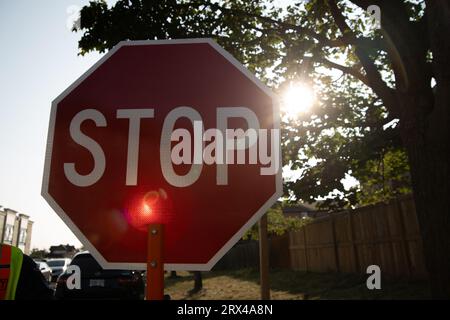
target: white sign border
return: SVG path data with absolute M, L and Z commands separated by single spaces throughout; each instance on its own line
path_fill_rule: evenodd
M 119 262 L 121 263 L 108 262 L 76 226 L 69 217 L 48 192 L 55 122 L 57 106 L 59 102 L 63 99 L 117 51 L 122 47 L 127 46 L 152 45 L 164 45 L 206 43 L 210 45 L 272 99 L 274 127 L 274 129 L 280 129 L 280 118 L 278 102 L 278 97 L 264 84 L 258 79 L 228 52 L 216 43 L 213 39 L 207 38 L 196 38 L 192 39 L 156 40 L 121 41 L 65 90 L 52 102 L 47 140 L 47 144 L 41 194 L 51 207 L 93 256 L 104 269 L 146 270 L 146 263 L 133 263 Z M 183 270 L 188 271 L 209 271 L 242 237 L 246 231 L 253 226 L 282 195 L 281 156 L 281 149 L 279 154 L 280 164 L 276 178 L 276 192 L 261 207 L 219 251 L 205 264 L 165 264 L 163 269 L 173 271 Z

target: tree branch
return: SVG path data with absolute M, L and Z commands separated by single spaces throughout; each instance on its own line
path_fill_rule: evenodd
M 365 85 L 370 86 L 369 80 L 356 68 L 352 67 L 344 66 L 337 63 L 331 61 L 325 58 L 315 58 L 316 61 L 325 65 L 326 65 L 331 68 L 337 69 L 347 74 L 349 74 L 358 79 L 365 84 Z
M 357 45 L 358 39 L 346 22 L 344 17 L 335 0 L 328 0 L 329 9 L 337 25 L 344 37 L 346 37 L 350 40 L 349 44 L 353 44 L 355 47 L 355 52 L 359 59 L 367 75 L 368 84 L 383 101 L 388 110 L 393 113 L 398 114 L 398 109 L 394 90 L 390 89 L 382 79 L 381 75 L 373 62 L 364 46 Z
M 226 8 L 216 3 L 212 3 L 208 1 L 193 1 L 186 3 L 186 5 L 207 6 L 214 10 L 221 11 L 221 12 L 236 16 L 236 15 L 243 16 L 250 18 L 254 18 L 262 22 L 278 26 L 279 31 L 283 32 L 291 30 L 310 37 L 318 41 L 322 46 L 331 47 L 339 47 L 348 45 L 344 39 L 330 39 L 323 35 L 315 32 L 307 28 L 297 25 L 274 19 L 273 18 L 249 12 L 243 10 Z
M 397 89 L 399 93 L 407 94 L 408 90 L 417 91 L 418 87 L 428 86 L 428 83 L 422 83 L 423 75 L 427 74 L 426 59 L 425 60 L 426 53 L 430 46 L 427 30 L 427 14 L 417 21 L 411 21 L 408 11 L 407 5 L 404 1 L 380 0 L 350 0 L 356 5 L 365 10 L 371 4 L 375 4 L 379 6 L 382 14 L 381 25 L 382 29 L 380 31 L 383 36 L 383 41 L 391 63 L 395 76 Z

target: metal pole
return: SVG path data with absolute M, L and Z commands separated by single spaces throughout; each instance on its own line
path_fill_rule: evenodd
M 259 245 L 260 259 L 260 274 L 261 296 L 261 300 L 270 300 L 269 274 L 269 257 L 268 253 L 267 220 L 267 214 L 264 214 L 261 218 L 259 224 L 259 241 L 260 247 Z
M 161 224 L 150 224 L 148 228 L 147 262 L 146 299 L 149 300 L 163 300 L 164 296 L 164 273 L 163 250 L 164 226 Z

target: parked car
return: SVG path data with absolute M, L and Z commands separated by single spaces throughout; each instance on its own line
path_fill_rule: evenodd
M 52 272 L 52 281 L 56 281 L 59 275 L 66 271 L 67 268 L 70 263 L 71 260 L 66 258 L 59 258 L 55 259 L 51 259 L 47 260 L 47 265 L 51 268 Z
M 56 299 L 143 299 L 144 295 L 144 281 L 140 271 L 120 270 L 107 270 L 103 269 L 89 252 L 82 252 L 75 255 L 70 265 L 75 265 L 80 268 L 81 276 L 81 289 L 68 289 L 67 284 L 67 280 L 70 274 L 65 272 L 60 275 L 57 281 L 55 295 Z
M 52 279 L 52 271 L 51 269 L 45 261 L 35 260 L 35 262 L 41 272 L 46 280 L 50 283 Z

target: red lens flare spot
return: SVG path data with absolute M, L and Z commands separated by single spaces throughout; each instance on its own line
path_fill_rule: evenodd
M 161 187 L 159 190 L 152 190 L 145 193 L 141 193 L 131 199 L 124 213 L 127 220 L 130 225 L 140 230 L 145 231 L 147 230 L 147 226 L 152 223 L 164 223 L 168 221 L 172 215 L 172 207 L 168 195 Z

